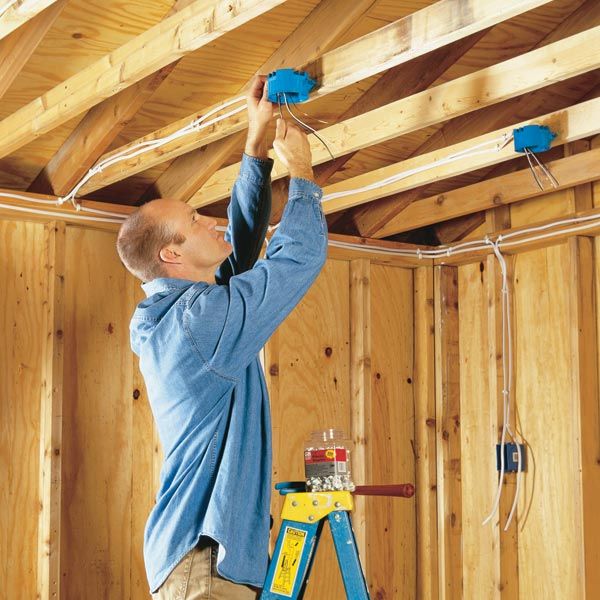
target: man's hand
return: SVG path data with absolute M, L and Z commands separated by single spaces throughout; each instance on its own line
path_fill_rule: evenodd
M 277 120 L 276 136 L 273 145 L 273 147 L 279 159 L 288 169 L 291 177 L 298 177 L 310 180 L 314 180 L 312 165 L 311 149 L 306 135 L 300 128 L 293 124 L 289 123 L 282 119 Z
M 259 158 L 268 158 L 266 138 L 268 127 L 273 117 L 274 111 L 274 105 L 268 101 L 267 80 L 266 76 L 262 75 L 258 75 L 254 79 L 248 91 L 247 99 L 248 119 L 248 135 L 245 150 L 245 154 Z

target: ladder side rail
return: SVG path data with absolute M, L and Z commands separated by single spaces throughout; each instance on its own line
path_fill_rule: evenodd
M 348 600 L 369 600 L 370 596 L 359 556 L 355 537 L 352 528 L 349 514 L 345 511 L 334 511 L 328 515 L 328 518 L 346 594 Z

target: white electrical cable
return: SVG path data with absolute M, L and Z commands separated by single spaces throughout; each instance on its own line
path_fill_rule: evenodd
M 240 96 L 219 105 L 191 122 L 187 125 L 167 136 L 151 140 L 147 140 L 134 145 L 108 157 L 92 167 L 88 172 L 75 186 L 69 193 L 59 199 L 59 205 L 69 201 L 76 205 L 76 196 L 79 191 L 93 176 L 116 163 L 128 160 L 146 152 L 153 150 L 188 134 L 199 131 L 230 117 L 246 109 L 245 104 L 208 121 L 206 119 L 232 105 L 247 101 L 245 97 Z
M 517 447 L 517 483 L 514 500 L 504 530 L 507 531 L 511 523 L 517 507 L 520 492 L 521 470 L 522 460 L 520 444 L 510 424 L 513 364 L 512 347 L 512 332 L 510 300 L 510 294 L 506 261 L 499 248 L 503 236 L 499 236 L 494 243 L 486 237 L 485 242 L 490 244 L 500 265 L 502 278 L 502 362 L 503 388 L 502 392 L 503 400 L 503 423 L 500 446 L 500 471 L 497 488 L 492 509 L 481 525 L 487 524 L 495 515 L 499 505 L 505 471 L 504 450 L 507 432 Z
M 507 399 L 507 414 L 506 419 L 508 431 L 516 445 L 518 458 L 517 463 L 516 488 L 512 506 L 503 531 L 507 531 L 517 510 L 520 493 L 522 474 L 522 456 L 520 439 L 513 432 L 510 423 L 511 397 L 513 381 L 513 351 L 510 295 L 507 279 L 506 290 L 506 326 L 508 350 L 508 384 L 509 396 Z M 502 236 L 498 236 L 496 243 L 498 245 Z
M 506 362 L 505 358 L 506 354 L 505 299 L 507 293 L 508 293 L 506 285 L 507 281 L 505 260 L 498 248 L 498 243 L 487 239 L 486 241 L 490 244 L 501 266 L 502 282 L 502 357 L 503 379 L 503 388 L 502 392 L 503 400 L 503 423 L 500 446 L 500 472 L 496 492 L 491 510 L 487 517 L 483 520 L 482 525 L 485 526 L 495 515 L 499 505 L 502 489 L 505 470 L 504 449 L 506 441 L 507 427 L 507 408 L 509 393 L 507 385 L 507 381 Z
M 65 213 L 61 212 L 30 208 L 1 203 L 0 204 L 0 208 L 21 212 L 30 213 L 48 216 L 53 216 L 61 218 L 65 218 Z M 68 215 L 69 219 L 86 220 L 88 221 L 103 222 L 118 224 L 122 223 L 123 219 L 114 219 L 76 214 Z
M 477 145 L 455 153 L 436 161 L 398 173 L 389 177 L 361 187 L 332 193 L 324 195 L 322 201 L 325 202 L 381 188 L 401 180 L 439 166 L 449 164 L 463 159 L 468 157 L 500 151 L 510 139 L 511 134 L 504 134 L 503 136 Z
M 288 103 L 287 96 L 284 92 L 283 95 L 286 108 L 289 114 L 295 121 L 315 135 L 315 136 L 323 145 L 327 150 L 332 160 L 335 160 L 335 157 L 331 150 L 329 146 L 322 137 L 318 134 L 316 130 L 307 124 L 297 117 L 291 110 Z
M 0 192 L 0 197 L 21 200 L 38 204 L 60 206 L 60 203 L 56 200 L 50 200 L 37 198 L 6 192 Z M 77 212 L 87 212 L 105 216 L 116 217 L 124 220 L 127 216 L 126 214 L 109 211 L 101 209 L 96 209 L 82 206 L 79 203 L 76 208 Z M 18 210 L 16 206 L 14 210 Z

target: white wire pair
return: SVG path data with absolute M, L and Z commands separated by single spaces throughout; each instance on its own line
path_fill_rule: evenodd
M 481 525 L 485 525 L 492 520 L 498 508 L 502 491 L 505 469 L 504 450 L 506 442 L 506 434 L 510 435 L 517 448 L 517 480 L 515 494 L 510 512 L 503 531 L 508 530 L 516 512 L 520 491 L 522 459 L 521 446 L 510 424 L 512 391 L 513 364 L 512 329 L 510 298 L 510 294 L 506 261 L 499 247 L 502 239 L 501 235 L 494 242 L 487 238 L 483 241 L 491 246 L 500 265 L 502 278 L 502 364 L 503 386 L 502 394 L 503 398 L 503 422 L 500 446 L 500 471 L 496 493 L 491 511 Z
M 80 220 L 103 221 L 113 223 L 120 223 L 128 216 L 120 213 L 86 207 L 77 204 L 77 212 L 97 214 L 106 217 L 115 217 L 110 219 L 106 219 L 88 216 L 84 214 L 82 215 L 69 215 L 70 218 L 74 218 Z M 0 197 L 21 200 L 31 202 L 35 204 L 60 206 L 59 201 L 34 198 L 18 194 L 5 192 L 0 192 Z M 64 213 L 53 211 L 36 209 L 4 204 L 0 205 L 3 208 L 20 212 L 27 212 L 35 214 L 45 214 L 52 216 L 65 217 Z
M 75 207 L 77 203 L 75 199 L 79 191 L 93 176 L 114 164 L 134 158 L 139 155 L 162 146 L 190 133 L 199 131 L 247 109 L 245 104 L 207 121 L 209 117 L 235 104 L 246 101 L 246 97 L 240 96 L 219 105 L 168 136 L 151 140 L 147 140 L 134 145 L 119 152 L 101 161 L 89 169 L 88 173 L 81 179 L 69 193 L 59 199 L 60 206 L 70 200 Z
M 512 136 L 507 133 L 498 138 L 481 143 L 469 148 L 460 151 L 438 160 L 396 174 L 368 185 L 358 188 L 331 193 L 323 196 L 322 202 L 325 202 L 381 188 L 401 180 L 439 166 L 458 161 L 468 157 L 500 151 Z

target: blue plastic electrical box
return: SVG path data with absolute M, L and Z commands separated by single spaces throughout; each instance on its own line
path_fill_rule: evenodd
M 513 130 L 514 144 L 514 149 L 518 152 L 525 152 L 525 148 L 533 152 L 543 152 L 550 149 L 552 140 L 557 137 L 557 134 L 551 131 L 547 126 L 537 125 L 527 125 Z
M 518 468 L 518 456 L 517 445 L 513 443 L 504 443 L 504 472 L 517 472 Z M 521 454 L 521 471 L 526 471 L 526 454 L 525 445 L 520 444 Z M 501 471 L 500 452 L 501 445 L 497 444 L 496 447 L 497 471 Z
M 269 101 L 275 103 L 284 102 L 284 93 L 286 98 L 289 102 L 298 103 L 308 101 L 310 91 L 315 87 L 316 81 L 311 78 L 306 72 L 299 71 L 289 68 L 274 71 L 268 75 L 268 97 Z

